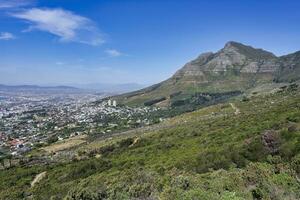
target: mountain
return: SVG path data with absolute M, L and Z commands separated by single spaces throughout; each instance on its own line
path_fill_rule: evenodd
M 78 88 L 86 89 L 90 90 L 94 90 L 102 92 L 114 93 L 116 94 L 125 93 L 137 90 L 142 88 L 146 86 L 140 84 L 134 83 L 115 84 L 105 83 L 93 83 L 91 84 L 75 84 L 74 86 Z
M 264 83 L 287 82 L 299 80 L 300 76 L 300 52 L 280 57 L 275 56 L 273 53 L 232 41 L 225 44 L 224 48 L 215 53 L 210 52 L 201 54 L 200 56 L 186 64 L 180 69 L 170 78 L 162 82 L 141 90 L 125 94 L 120 96 L 116 96 L 115 99 L 123 103 L 131 105 L 139 105 L 151 101 L 157 102 L 156 104 L 160 106 L 167 106 L 172 104 L 173 99 L 184 99 L 191 95 L 201 92 L 210 93 L 220 93 L 234 91 L 239 91 L 244 92 Z
M 0 84 L 0 91 L 4 92 L 45 92 L 49 93 L 49 92 L 53 93 L 60 92 L 68 92 L 66 93 L 72 92 L 70 93 L 77 92 L 90 92 L 94 93 L 96 92 L 109 94 L 114 95 L 131 92 L 142 88 L 146 86 L 135 83 L 114 84 L 104 83 L 95 83 L 93 84 L 72 84 L 72 86 L 50 86 L 28 85 L 10 85 Z
M 291 82 L 296 81 L 300 79 L 300 51 L 293 53 L 279 58 L 280 66 L 275 77 L 275 81 L 282 82 L 287 82 L 285 81 Z
M 46 86 L 28 85 L 8 85 L 0 84 L 0 91 L 41 91 L 50 90 L 54 91 L 63 90 L 79 90 L 78 88 L 67 86 Z

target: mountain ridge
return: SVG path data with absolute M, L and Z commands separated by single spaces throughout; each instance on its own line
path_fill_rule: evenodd
M 26 89 L 24 90 L 31 89 L 67 89 L 78 90 L 80 89 L 75 87 L 69 86 L 65 86 L 61 85 L 57 86 L 47 86 L 31 85 L 12 85 L 0 84 L 0 89 Z
M 183 99 L 187 96 L 199 92 L 211 92 L 215 93 L 222 92 L 239 91 L 244 92 L 257 86 L 262 84 L 269 83 L 288 82 L 295 81 L 300 79 L 300 51 L 283 56 L 277 56 L 270 52 L 260 48 L 256 48 L 238 42 L 230 41 L 225 44 L 223 48 L 216 52 L 208 52 L 201 54 L 195 59 L 187 63 L 173 75 L 168 79 L 159 83 L 143 89 L 133 92 L 113 97 L 120 102 L 129 105 L 139 105 L 143 104 L 147 101 L 158 99 L 163 99 L 164 103 L 158 105 L 169 106 L 172 101 L 172 95 L 180 93 Z

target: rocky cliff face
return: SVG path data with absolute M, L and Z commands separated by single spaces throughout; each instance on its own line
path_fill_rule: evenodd
M 293 53 L 285 56 L 279 57 L 279 64 L 280 66 L 278 70 L 276 71 L 275 76 L 275 81 L 278 82 L 290 82 L 300 80 L 300 51 Z
M 239 43 L 233 42 L 228 42 L 225 47 L 216 53 L 206 53 L 202 54 L 194 60 L 188 63 L 173 76 L 176 79 L 185 78 L 191 76 L 197 76 L 202 77 L 198 80 L 203 80 L 208 81 L 209 77 L 210 74 L 214 75 L 223 74 L 227 72 L 232 72 L 236 74 L 245 73 L 273 73 L 279 68 L 279 64 L 277 62 L 278 58 L 273 54 L 269 52 L 265 51 L 261 49 L 256 49 L 250 46 L 247 46 Z

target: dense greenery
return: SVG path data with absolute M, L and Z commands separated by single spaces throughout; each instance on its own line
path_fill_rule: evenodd
M 144 104 L 146 106 L 151 106 L 155 104 L 163 101 L 166 100 L 166 97 L 159 97 L 161 98 L 157 98 L 150 100 L 146 101 Z
M 119 136 L 106 141 L 95 141 L 79 148 L 78 153 L 78 159 L 70 162 L 46 166 L 36 166 L 24 168 L 16 168 L 0 171 L 0 199 L 21 199 L 25 198 L 40 199 L 180 199 L 238 200 L 243 199 L 300 199 L 300 96 L 298 88 L 285 88 L 280 92 L 264 96 L 255 96 L 245 100 L 231 102 L 241 111 L 237 114 L 233 107 L 226 103 L 205 108 L 170 119 L 148 131 L 137 132 L 133 135 Z M 46 170 L 47 176 L 32 188 L 30 184 L 36 175 Z
M 216 93 L 201 93 L 197 92 L 193 94 L 188 95 L 180 94 L 175 96 L 171 97 L 171 109 L 180 110 L 183 112 L 186 111 L 192 111 L 209 105 L 213 105 L 224 101 L 232 97 L 237 96 L 242 94 L 242 92 L 238 91 L 230 91 L 232 92 Z

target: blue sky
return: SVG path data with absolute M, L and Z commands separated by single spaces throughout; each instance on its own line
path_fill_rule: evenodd
M 227 41 L 237 41 L 274 52 L 277 56 L 300 50 L 300 1 L 296 0 L 188 0 L 26 0 L 0 0 L 0 84 L 51 84 L 62 85 L 93 83 L 136 83 L 147 84 L 156 83 L 169 77 L 188 61 L 207 51 L 216 51 L 224 46 Z

